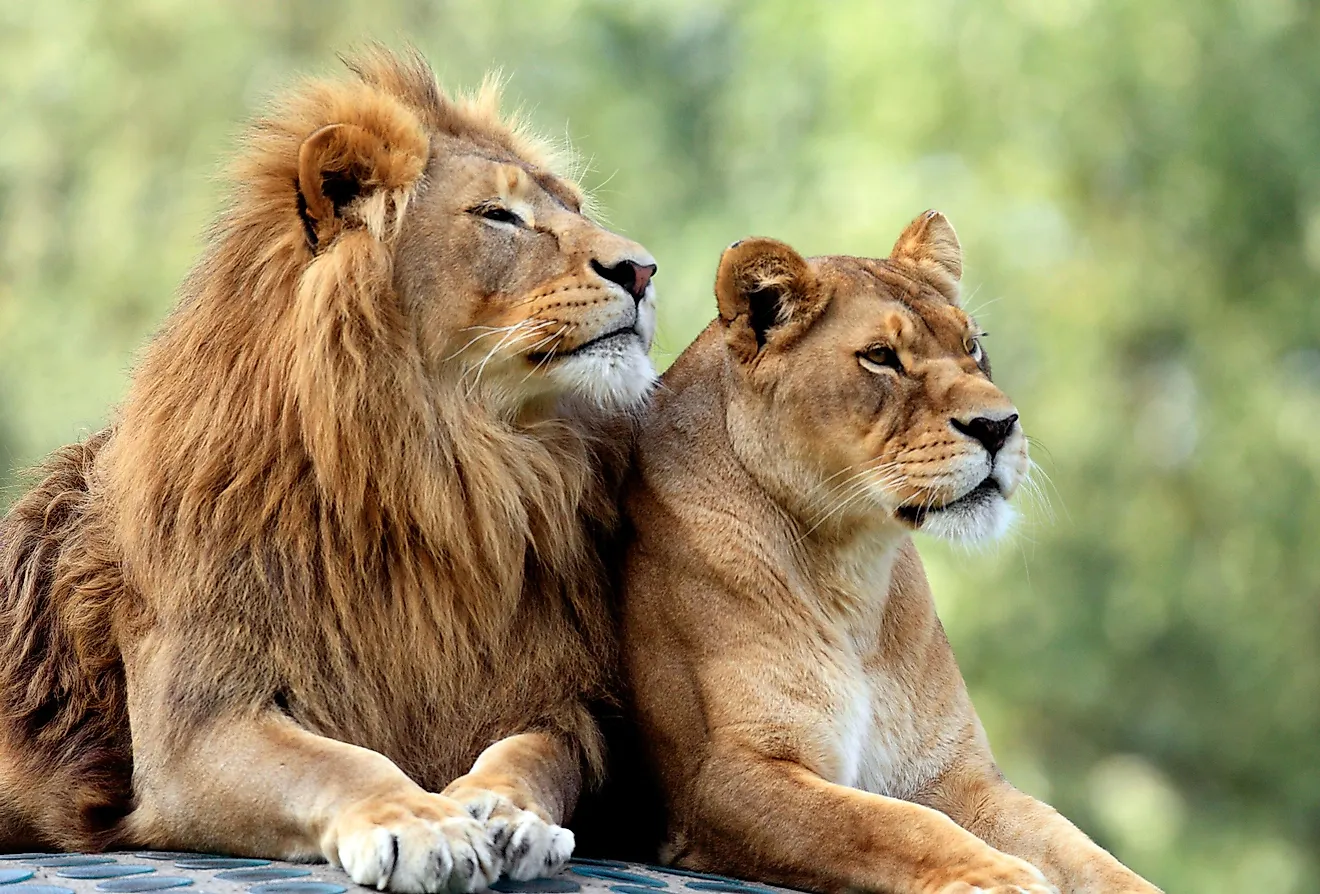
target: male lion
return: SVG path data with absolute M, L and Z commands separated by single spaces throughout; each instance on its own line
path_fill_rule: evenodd
M 502 873 L 528 879 L 563 864 L 574 840 L 560 824 L 602 759 L 591 703 L 608 696 L 615 646 L 597 542 L 615 525 L 613 486 L 628 448 L 626 416 L 651 387 L 655 264 L 643 248 L 589 221 L 576 185 L 552 172 L 547 151 L 498 115 L 494 87 L 467 101 L 443 96 L 425 62 L 374 50 L 352 64 L 356 80 L 307 83 L 254 128 L 236 172 L 236 194 L 173 314 L 145 354 L 118 419 L 87 442 L 56 452 L 37 487 L 12 508 L 0 532 L 0 846 L 148 846 L 339 862 L 355 881 L 397 891 L 478 890 Z
M 683 866 L 823 891 L 946 892 L 1155 891 L 1050 808 L 1013 789 L 998 771 L 936 614 L 911 530 L 970 540 L 999 533 L 1010 519 L 1007 501 L 1027 470 L 1026 444 L 1012 403 L 992 382 L 977 326 L 957 305 L 962 258 L 954 230 L 933 211 L 908 226 L 886 261 L 847 257 L 802 258 L 788 246 L 766 238 L 739 242 L 723 253 L 716 282 L 719 316 L 668 371 L 640 436 L 639 469 L 626 506 L 637 533 L 626 566 L 625 652 L 641 726 L 668 803 L 668 857 Z

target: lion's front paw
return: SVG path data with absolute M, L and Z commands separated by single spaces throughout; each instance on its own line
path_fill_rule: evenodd
M 549 822 L 530 810 L 521 809 L 508 798 L 487 790 L 469 791 L 460 799 L 471 815 L 484 823 L 496 854 L 502 861 L 505 874 L 512 879 L 521 881 L 554 875 L 566 864 L 572 853 L 575 843 L 574 835 L 570 830 Z
M 487 826 L 497 853 L 501 855 L 507 877 L 521 881 L 553 875 L 563 868 L 571 856 L 575 845 L 574 834 L 566 828 L 547 822 L 529 811 L 518 810 L 512 817 L 492 817 Z
M 935 887 L 938 894 L 1059 894 L 1058 889 L 1053 886 L 1036 867 L 1015 857 L 990 849 L 989 853 L 979 855 L 950 870 L 950 878 Z
M 471 893 L 485 888 L 499 877 L 503 864 L 491 846 L 485 825 L 471 817 L 462 805 L 442 795 L 421 792 L 374 799 L 354 804 L 336 817 L 323 848 L 328 859 L 339 864 L 356 883 L 406 894 L 435 894 L 439 892 Z

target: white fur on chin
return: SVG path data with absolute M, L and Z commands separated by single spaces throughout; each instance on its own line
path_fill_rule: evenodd
M 637 406 L 649 395 L 657 379 L 655 368 L 643 347 L 640 339 L 629 339 L 622 342 L 614 342 L 598 347 L 590 347 L 576 354 L 562 358 L 547 372 L 547 378 L 558 383 L 567 392 L 578 396 L 604 409 L 627 409 Z
M 965 506 L 957 506 L 927 514 L 920 527 L 922 531 L 969 547 L 982 546 L 1006 536 L 1017 516 L 1016 510 L 1001 496 L 989 501 Z

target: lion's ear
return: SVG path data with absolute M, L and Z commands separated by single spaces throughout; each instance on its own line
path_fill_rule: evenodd
M 907 226 L 891 250 L 890 260 L 906 262 L 916 267 L 919 273 L 952 301 L 957 301 L 962 270 L 962 252 L 957 236 L 952 226 L 942 213 L 930 209 Z
M 426 160 L 426 141 L 420 130 L 405 126 L 385 129 L 405 132 L 384 134 L 354 123 L 334 123 L 319 127 L 302 142 L 298 156 L 298 203 L 310 245 L 314 249 L 347 222 L 365 225 L 378 237 L 382 235 L 391 203 L 382 201 L 371 203 L 357 201 L 408 189 L 421 176 Z
M 752 238 L 734 243 L 722 255 L 717 274 L 715 291 L 721 320 L 726 328 L 728 344 L 742 360 L 750 360 L 769 344 L 773 344 L 794 322 L 809 323 L 821 305 L 820 291 L 817 280 L 805 259 L 786 243 L 767 238 Z

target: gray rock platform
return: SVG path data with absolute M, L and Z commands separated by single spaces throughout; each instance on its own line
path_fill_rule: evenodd
M 144 851 L 97 854 L 0 854 L 0 894 L 132 894 L 182 889 L 176 894 L 363 894 L 369 890 L 356 885 L 342 871 L 326 864 L 305 864 L 189 853 Z M 683 894 L 772 894 L 783 889 L 712 875 L 616 861 L 576 859 L 556 876 L 523 882 L 501 879 L 491 887 L 502 894 Z

